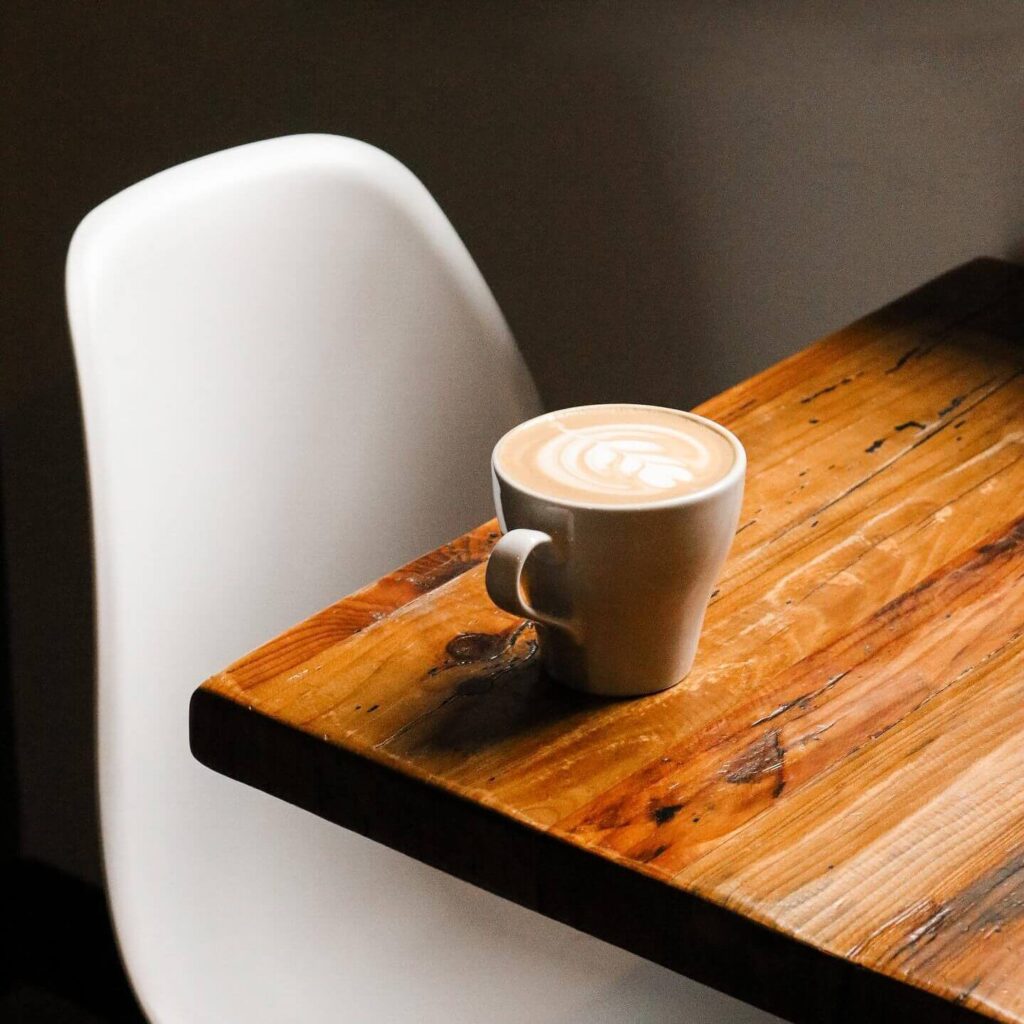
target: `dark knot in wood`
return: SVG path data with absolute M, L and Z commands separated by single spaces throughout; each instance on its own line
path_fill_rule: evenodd
M 651 815 L 652 819 L 660 826 L 673 820 L 684 805 L 680 803 L 676 804 L 664 805 L 653 808 Z
M 452 660 L 458 663 L 465 663 L 492 660 L 500 655 L 505 649 L 508 643 L 508 634 L 468 633 L 463 633 L 454 637 L 446 646 L 446 652 Z

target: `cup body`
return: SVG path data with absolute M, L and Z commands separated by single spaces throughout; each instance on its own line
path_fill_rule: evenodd
M 734 463 L 725 476 L 704 490 L 657 503 L 609 506 L 591 505 L 547 497 L 506 479 L 493 456 L 491 465 L 496 510 L 503 533 L 518 529 L 542 531 L 552 542 L 534 550 L 523 566 L 522 580 L 532 608 L 570 624 L 572 629 L 537 623 L 541 654 L 546 670 L 562 683 L 593 694 L 625 697 L 656 692 L 675 685 L 690 672 L 710 595 L 735 535 L 742 499 L 746 460 L 742 444 L 727 429 L 694 414 L 679 413 L 710 426 L 728 438 L 734 449 Z

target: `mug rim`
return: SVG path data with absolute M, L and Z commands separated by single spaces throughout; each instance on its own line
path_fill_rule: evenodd
M 505 485 L 531 497 L 559 507 L 573 508 L 605 513 L 638 512 L 669 509 L 700 503 L 721 493 L 745 478 L 747 461 L 745 448 L 736 435 L 722 424 L 696 413 L 669 407 L 630 402 L 609 402 L 567 407 L 546 412 L 519 423 L 503 434 L 494 445 L 491 456 L 492 473 Z M 636 409 L 673 414 L 697 422 L 719 433 L 731 446 L 734 456 L 733 464 L 720 479 L 700 490 L 656 501 L 607 504 L 553 496 L 526 486 L 512 479 L 499 468 L 497 456 L 499 448 L 510 436 L 532 425 L 568 413 L 611 408 L 620 409 Z

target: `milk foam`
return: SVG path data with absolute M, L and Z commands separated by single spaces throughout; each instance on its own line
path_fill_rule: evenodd
M 514 482 L 554 497 L 600 504 L 619 504 L 653 502 L 702 490 L 724 476 L 734 462 L 734 452 L 727 438 L 714 428 L 669 410 L 640 406 L 610 405 L 567 410 L 527 423 L 509 434 L 498 447 L 498 462 L 502 472 Z

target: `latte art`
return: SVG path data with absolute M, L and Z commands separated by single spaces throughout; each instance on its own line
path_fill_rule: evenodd
M 734 452 L 725 435 L 704 422 L 669 410 L 641 406 L 615 405 L 577 408 L 543 416 L 512 431 L 500 444 L 496 455 L 501 471 L 513 481 L 558 498 L 601 504 L 617 504 L 654 502 L 702 490 L 724 476 L 734 462 Z
M 653 494 L 672 490 L 704 474 L 711 460 L 709 449 L 699 438 L 686 437 L 671 429 L 640 423 L 574 429 L 560 426 L 561 433 L 541 446 L 537 456 L 538 468 L 552 479 L 567 485 L 605 493 Z

